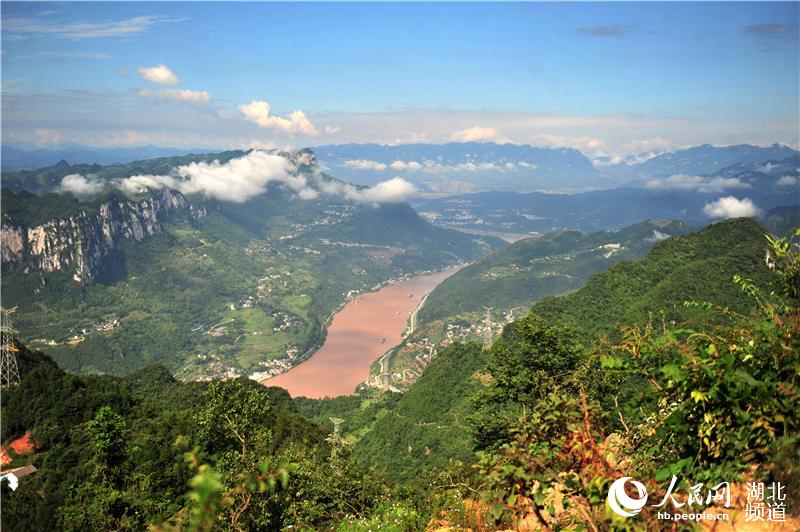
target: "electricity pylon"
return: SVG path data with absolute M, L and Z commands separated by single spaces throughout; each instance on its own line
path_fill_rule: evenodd
M 9 309 L 0 308 L 0 330 L 1 344 L 0 365 L 0 384 L 3 388 L 14 385 L 19 384 L 20 380 L 16 355 L 18 349 L 13 342 L 13 336 L 15 332 L 12 325 L 11 314 L 15 313 L 16 307 Z
M 492 325 L 492 315 L 491 317 L 492 307 L 485 307 L 486 312 L 485 317 L 484 331 L 483 338 L 483 350 L 488 350 L 491 346 L 493 340 Z

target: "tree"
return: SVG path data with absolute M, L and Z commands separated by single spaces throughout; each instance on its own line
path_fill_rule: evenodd
M 548 325 L 533 312 L 522 319 L 506 327 L 501 338 L 493 345 L 487 370 L 491 376 L 490 383 L 475 396 L 476 413 L 469 420 L 478 449 L 494 447 L 509 440 L 508 428 L 519 416 L 525 408 L 544 398 L 569 376 L 581 359 L 581 347 L 573 339 L 575 335 L 571 330 Z
M 244 380 L 231 380 L 229 381 L 215 381 L 210 384 L 203 396 L 205 404 L 194 417 L 199 429 L 201 439 L 209 450 L 225 450 L 231 445 L 236 445 L 242 459 L 258 445 L 267 443 L 270 438 L 268 424 L 272 408 L 265 391 L 260 385 Z
M 127 444 L 130 432 L 124 419 L 109 406 L 103 406 L 98 411 L 94 419 L 86 423 L 85 433 L 91 439 L 97 475 L 104 480 L 117 481 L 120 476 L 121 470 L 127 458 Z

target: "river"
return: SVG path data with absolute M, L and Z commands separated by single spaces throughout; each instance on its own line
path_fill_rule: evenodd
M 354 394 L 356 386 L 368 378 L 370 366 L 388 349 L 400 343 L 409 318 L 425 296 L 459 268 L 451 268 L 441 272 L 416 276 L 407 280 L 387 285 L 376 291 L 362 294 L 350 301 L 334 316 L 323 345 L 307 360 L 287 372 L 263 381 L 264 385 L 286 388 L 293 397 L 302 396 L 313 398 L 333 397 Z

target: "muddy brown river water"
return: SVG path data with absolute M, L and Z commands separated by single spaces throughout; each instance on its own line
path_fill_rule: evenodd
M 307 360 L 285 373 L 263 381 L 264 385 L 284 387 L 294 397 L 300 396 L 319 398 L 354 394 L 356 386 L 368 378 L 370 365 L 386 351 L 400 342 L 409 318 L 425 296 L 444 280 L 455 272 L 457 267 L 435 273 L 416 276 L 404 281 L 388 285 L 376 291 L 362 294 L 349 302 L 334 316 L 323 345 Z

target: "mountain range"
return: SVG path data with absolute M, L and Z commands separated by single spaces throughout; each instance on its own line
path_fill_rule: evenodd
M 309 153 L 278 155 L 251 151 L 152 159 L 148 161 L 105 166 L 59 164 L 45 169 L 4 174 L 2 244 L 4 305 L 17 306 L 17 324 L 28 342 L 52 355 L 62 367 L 81 372 L 124 374 L 158 360 L 184 379 L 266 372 L 298 363 L 324 340 L 327 321 L 352 291 L 362 291 L 416 272 L 437 270 L 462 261 L 471 261 L 502 244 L 499 240 L 470 235 L 432 225 L 420 217 L 407 203 L 388 201 L 320 173 Z M 272 176 L 259 188 L 252 185 L 258 176 Z M 77 185 L 73 193 L 64 189 L 70 175 Z M 219 188 L 219 179 L 229 179 L 227 186 Z
M 652 177 L 634 186 L 569 194 L 533 192 L 493 191 L 414 199 L 412 203 L 423 216 L 439 224 L 464 230 L 501 232 L 523 234 L 544 232 L 559 228 L 590 230 L 624 227 L 647 219 L 678 219 L 697 227 L 713 221 L 715 216 L 757 216 L 777 207 L 797 208 L 800 203 L 800 156 L 793 155 L 787 158 L 756 163 L 736 163 L 706 175 L 672 175 L 668 177 Z M 717 211 L 712 207 L 727 197 L 733 197 L 731 213 Z
M 501 144 L 489 142 L 453 142 L 444 144 L 408 144 L 396 145 L 362 144 L 323 145 L 312 148 L 321 165 L 337 177 L 356 184 L 371 185 L 398 174 L 429 193 L 447 194 L 493 190 L 528 192 L 538 190 L 573 192 L 584 190 L 617 187 L 657 177 L 709 175 L 736 164 L 759 165 L 796 156 L 798 152 L 788 147 L 776 144 L 764 147 L 750 145 L 714 146 L 708 144 L 667 152 L 638 154 L 615 161 L 607 157 L 588 156 L 573 148 L 538 147 L 522 144 Z M 139 148 L 99 148 L 66 144 L 62 147 L 25 149 L 6 144 L 2 147 L 2 167 L 4 171 L 27 170 L 55 165 L 62 160 L 72 165 L 93 163 L 105 165 L 208 151 L 147 146 Z

